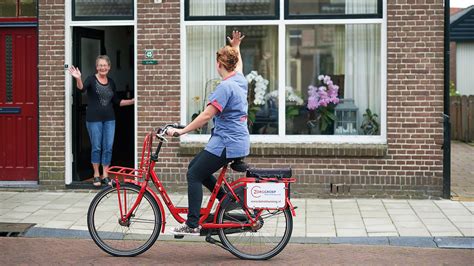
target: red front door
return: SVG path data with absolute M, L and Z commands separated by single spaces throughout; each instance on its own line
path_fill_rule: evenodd
M 0 28 L 0 181 L 38 181 L 38 114 L 37 91 L 37 37 L 36 28 Z

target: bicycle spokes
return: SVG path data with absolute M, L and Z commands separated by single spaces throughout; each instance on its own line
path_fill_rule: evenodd
M 161 213 L 157 204 L 151 195 L 146 193 L 142 196 L 140 196 L 140 189 L 132 185 L 125 184 L 119 189 L 111 187 L 106 190 L 100 192 L 94 199 L 88 213 L 88 225 L 91 236 L 101 249 L 115 256 L 133 256 L 141 253 L 151 247 L 158 236 L 161 226 Z M 128 216 L 126 219 L 123 214 L 127 210 Z M 139 197 L 142 197 L 139 204 L 137 204 Z

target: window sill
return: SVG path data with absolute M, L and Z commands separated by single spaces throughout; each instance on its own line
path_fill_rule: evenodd
M 276 143 L 252 143 L 250 154 L 252 156 L 283 156 L 306 157 L 312 157 L 316 156 L 321 157 L 382 157 L 386 156 L 388 148 L 387 144 L 322 144 L 318 143 L 310 144 Z M 206 143 L 198 142 L 180 142 L 179 153 L 181 155 L 195 155 L 203 149 Z

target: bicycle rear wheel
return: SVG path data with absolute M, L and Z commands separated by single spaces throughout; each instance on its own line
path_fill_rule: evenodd
M 90 234 L 95 243 L 103 250 L 108 253 L 115 256 L 136 256 L 148 250 L 154 243 L 159 235 L 161 224 L 161 213 L 155 200 L 147 191 L 141 201 L 128 221 L 122 222 L 120 218 L 120 213 L 117 188 L 110 186 L 98 193 L 91 203 L 88 212 L 87 221 Z M 123 210 L 130 210 L 137 198 L 141 187 L 130 184 L 124 184 L 120 186 L 120 199 Z
M 241 259 L 260 260 L 266 260 L 278 254 L 285 248 L 291 237 L 293 225 L 292 217 L 288 208 L 284 210 L 263 210 L 262 214 L 256 226 L 252 228 L 235 229 L 237 228 L 219 229 L 219 237 L 222 243 L 227 247 L 230 252 Z M 243 224 L 248 222 L 248 219 L 243 208 L 244 208 L 240 203 L 230 202 L 218 211 L 217 223 L 223 223 L 230 222 Z

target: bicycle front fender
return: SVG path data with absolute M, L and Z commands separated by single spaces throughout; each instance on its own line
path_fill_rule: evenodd
M 293 217 L 297 216 L 296 215 L 295 210 L 295 208 L 288 197 L 286 198 L 287 206 L 290 210 Z
M 164 233 L 165 229 L 166 220 L 165 215 L 164 208 L 162 204 L 160 199 L 157 196 L 151 189 L 151 188 L 147 186 L 146 189 L 146 193 L 149 193 L 154 199 L 157 203 L 161 213 L 161 232 Z M 138 181 L 130 179 L 124 179 L 124 182 L 135 186 L 138 188 L 136 189 L 141 189 L 140 183 Z

